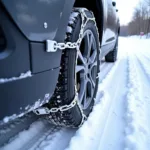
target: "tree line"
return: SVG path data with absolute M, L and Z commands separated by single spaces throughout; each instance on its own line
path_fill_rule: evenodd
M 121 26 L 121 35 L 123 36 L 134 35 L 138 35 L 143 32 L 143 34 L 146 34 L 147 36 L 147 38 L 150 33 L 150 0 L 142 0 L 144 1 L 140 2 L 134 10 L 133 17 L 131 21 L 128 25 L 125 25 Z

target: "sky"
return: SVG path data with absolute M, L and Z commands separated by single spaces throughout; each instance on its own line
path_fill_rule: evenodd
M 113 0 L 116 1 L 117 5 L 117 9 L 119 10 L 118 15 L 119 13 L 120 21 L 121 25 L 129 23 L 132 18 L 133 12 L 135 7 L 139 2 L 141 0 Z

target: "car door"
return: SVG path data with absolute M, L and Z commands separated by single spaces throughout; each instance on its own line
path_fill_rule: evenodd
M 103 0 L 104 10 L 104 30 L 103 35 L 102 46 L 109 44 L 114 42 L 116 38 L 116 27 L 117 23 L 116 12 L 115 3 L 111 0 Z M 107 49 L 108 51 L 108 48 Z

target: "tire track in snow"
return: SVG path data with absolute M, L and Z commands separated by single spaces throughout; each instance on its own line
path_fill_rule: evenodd
M 150 64 L 150 57 L 148 57 L 148 56 L 142 53 L 141 54 L 139 57 L 136 53 L 137 59 L 138 57 L 139 62 L 141 65 L 143 69 L 148 76 L 149 78 L 150 74 L 150 66 L 149 68 Z M 148 55 L 150 56 L 150 54 Z
M 111 70 L 113 68 L 114 64 L 112 63 L 104 63 L 106 64 L 102 66 L 104 67 L 100 68 L 101 70 L 99 77 L 99 81 L 101 84 L 102 81 Z
M 18 118 L 6 124 L 0 126 L 0 146 L 1 148 L 4 144 L 8 143 L 9 140 L 11 140 L 11 138 L 15 137 L 17 134 L 23 130 L 27 129 L 28 127 L 29 129 L 30 124 L 31 124 L 37 120 L 38 120 L 38 116 L 34 115 L 36 114 L 30 113 L 21 118 Z
M 150 144 L 150 110 L 149 112 L 150 108 L 150 70 L 148 66 L 150 66 L 150 61 L 144 58 L 144 57 L 142 58 L 140 54 L 140 56 L 136 55 L 137 59 L 137 62 L 140 66 L 139 70 L 140 74 L 141 82 L 142 80 L 143 84 L 141 84 L 142 88 L 142 93 L 143 101 L 145 102 L 146 108 L 147 118 L 149 119 L 147 119 L 149 130 L 148 129 L 149 133 L 149 146 Z
M 147 52 L 145 51 L 145 53 L 142 52 L 141 51 L 138 51 L 138 55 L 137 54 L 135 54 L 137 57 L 141 57 L 141 56 L 144 57 L 148 61 L 148 64 L 150 63 L 150 52 Z M 140 56 L 138 56 L 140 54 Z M 145 54 L 145 53 L 147 53 Z
M 56 126 L 50 125 L 49 123 L 37 134 L 35 134 L 33 138 L 31 139 L 33 140 L 28 140 L 28 142 L 21 147 L 21 150 L 25 150 L 34 149 L 34 150 L 39 149 L 43 149 L 45 145 L 44 143 L 43 145 L 43 140 L 46 144 L 47 140 L 49 140 L 49 142 L 53 140 L 52 139 L 61 131 L 61 128 Z
M 47 120 L 42 119 L 38 121 L 37 121 L 30 125 L 30 126 L 28 129 L 21 132 L 17 135 L 6 145 L 0 148 L 0 150 L 8 150 L 12 149 L 19 150 L 45 150 L 49 149 L 54 150 L 64 150 L 69 144 L 71 137 L 73 137 L 74 136 L 77 129 L 71 129 L 59 127 L 50 124 Z M 59 144 L 58 146 L 58 142 L 59 140 Z
M 127 126 L 125 130 L 126 137 L 125 140 L 125 150 L 148 150 L 147 143 L 147 131 L 148 133 L 147 115 L 145 111 L 144 111 L 146 108 L 145 103 L 143 100 L 141 95 L 142 91 L 141 83 L 138 70 L 139 65 L 137 65 L 136 61 L 136 57 L 134 54 L 130 54 L 129 57 L 128 65 L 129 79 L 128 91 L 127 98 L 127 112 L 126 116 Z
M 119 65 L 121 60 L 120 59 L 116 62 L 115 62 L 111 68 L 112 69 L 109 69 L 104 78 L 100 81 L 100 85 L 99 85 L 102 91 L 102 87 L 103 88 L 108 85 L 109 82 L 107 82 L 113 80 L 113 77 L 112 77 L 115 73 L 117 69 L 118 71 Z M 99 76 L 100 78 L 101 74 L 103 74 L 103 72 L 106 72 L 103 68 L 102 73 L 101 71 Z
M 102 60 L 102 65 L 100 67 L 99 81 L 100 85 L 103 81 L 104 82 L 105 79 L 108 78 L 109 74 L 111 74 L 111 72 L 115 72 L 112 70 L 116 70 L 120 60 L 120 58 L 116 64 L 116 62 L 114 63 L 109 63 L 104 61 L 106 60 Z M 114 68 L 116 69 L 113 69 Z
M 37 145 L 38 144 L 34 144 L 36 145 L 34 146 L 29 150 L 48 150 L 46 149 L 53 150 L 64 150 L 69 144 L 71 137 L 73 137 L 77 129 L 72 129 L 65 128 L 61 129 L 59 132 L 55 132 L 54 134 L 51 134 L 45 137 L 43 141 L 42 139 L 41 142 Z
M 12 139 L 10 141 L 8 144 L 0 148 L 2 150 L 9 150 L 13 148 L 15 150 L 25 150 L 23 149 L 27 150 L 28 149 L 41 138 L 44 134 L 45 133 L 53 133 L 56 128 L 58 132 L 59 128 L 53 125 L 49 125 L 51 124 L 45 120 L 43 120 L 39 121 L 41 120 L 37 121 L 30 125 L 30 127 L 26 130 L 24 130 L 17 135 Z
M 146 82 L 150 84 L 150 66 L 149 68 L 150 64 L 150 58 L 149 60 L 146 56 L 142 55 L 143 56 L 139 55 L 141 56 L 136 55 L 137 60 L 142 71 L 142 73 L 143 71 L 146 77 L 144 77 L 148 79 L 148 82 Z
M 49 128 L 43 132 L 45 134 L 43 134 L 39 137 L 38 138 L 36 137 L 34 141 L 31 141 L 31 142 L 27 144 L 27 146 L 23 148 L 24 150 L 31 149 L 29 150 L 33 149 L 36 150 L 37 149 L 41 149 L 45 147 L 47 145 L 42 143 L 44 142 L 43 141 L 46 143 L 47 143 L 47 140 L 52 141 L 52 140 L 56 135 L 59 131 L 60 133 L 60 129 L 55 128 L 57 127 L 52 128 L 54 127 L 51 127 Z
M 118 83 L 117 87 L 114 86 L 114 84 L 113 85 L 115 89 L 115 90 L 110 89 L 109 92 L 110 97 L 111 97 L 113 102 L 112 102 L 111 106 L 105 127 L 103 133 L 102 137 L 101 137 L 99 146 L 98 150 L 121 150 L 124 145 L 123 146 L 124 140 L 123 142 L 124 136 L 125 121 L 124 119 L 125 107 L 124 109 L 125 102 L 125 98 L 127 91 L 126 86 L 127 88 L 127 58 L 125 57 L 126 58 L 122 58 L 122 60 L 123 61 L 119 62 L 123 64 L 119 67 L 119 74 L 117 70 L 114 79 L 117 82 L 113 82 L 116 84 Z M 109 84 L 108 87 L 104 90 L 106 90 L 109 88 Z

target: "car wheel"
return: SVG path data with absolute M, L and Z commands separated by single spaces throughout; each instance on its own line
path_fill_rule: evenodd
M 87 118 L 92 110 L 94 103 L 94 99 L 96 96 L 97 91 L 98 87 L 98 81 L 99 83 L 97 76 L 99 72 L 99 67 L 100 63 L 99 56 L 100 51 L 99 50 L 99 39 L 97 29 L 95 23 L 92 21 L 88 21 L 84 29 L 83 37 L 81 43 L 79 47 L 80 50 L 74 49 L 65 49 L 63 52 L 62 56 L 60 73 L 57 86 L 51 102 L 50 104 L 59 107 L 68 104 L 70 104 L 73 100 L 75 96 L 77 90 L 78 96 L 78 105 L 64 112 L 57 112 L 54 117 L 53 115 L 51 118 L 53 120 L 57 119 L 56 123 L 58 120 L 60 124 L 64 124 L 65 126 L 69 126 L 78 127 L 82 121 L 82 112 Z M 70 18 L 67 31 L 66 42 L 75 42 L 78 40 L 81 27 L 81 21 L 82 23 L 81 14 L 77 11 L 73 11 L 70 17 Z M 93 17 L 92 13 L 90 11 L 86 11 L 87 16 Z
M 105 57 L 105 61 L 108 62 L 115 62 L 117 60 L 118 48 L 118 36 L 116 42 L 116 43 L 114 48 L 112 52 L 111 50 Z

